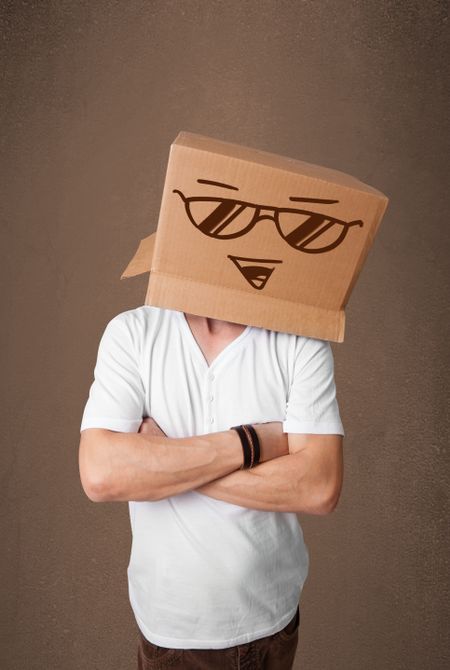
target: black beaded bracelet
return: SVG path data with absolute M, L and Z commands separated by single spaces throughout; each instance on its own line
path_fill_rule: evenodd
M 243 450 L 244 458 L 243 463 L 240 469 L 248 469 L 251 467 L 253 459 L 253 454 L 247 434 L 242 425 L 237 426 L 232 426 L 231 429 L 236 430 L 240 438 Z
M 242 425 L 242 427 L 247 437 L 251 452 L 251 458 L 249 468 L 252 468 L 254 465 L 254 448 L 252 436 L 249 430 L 248 431 L 249 426 L 247 425 Z
M 246 427 L 250 433 L 252 437 L 254 452 L 253 464 L 252 467 L 256 465 L 260 462 L 260 443 L 255 429 L 252 424 L 247 424 Z
M 260 463 L 260 454 L 261 452 L 259 439 L 255 429 L 251 424 L 244 424 L 246 425 L 233 426 L 232 429 L 236 430 L 240 438 L 244 454 L 244 462 L 240 469 L 249 469 Z

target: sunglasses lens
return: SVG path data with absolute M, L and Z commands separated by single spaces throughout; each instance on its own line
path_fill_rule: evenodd
M 287 243 L 292 247 L 299 250 L 312 253 L 319 253 L 323 251 L 327 251 L 336 246 L 342 241 L 346 231 L 341 223 L 317 213 L 312 213 L 280 212 L 278 221 L 280 230 Z
M 236 237 L 243 233 L 249 225 L 253 218 L 254 210 L 251 208 L 231 200 L 211 201 L 213 200 L 194 200 L 189 203 L 189 210 L 190 216 L 199 230 L 207 235 L 217 238 L 225 238 Z

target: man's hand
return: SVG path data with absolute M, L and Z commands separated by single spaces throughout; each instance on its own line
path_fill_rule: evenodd
M 148 435 L 161 436 L 167 436 L 164 432 L 152 417 L 145 417 L 142 422 L 139 428 L 139 433 L 143 433 Z
M 261 452 L 260 463 L 265 462 L 289 454 L 288 436 L 283 431 L 283 427 L 282 422 L 268 422 L 266 423 L 256 423 L 252 424 L 258 436 L 260 442 Z

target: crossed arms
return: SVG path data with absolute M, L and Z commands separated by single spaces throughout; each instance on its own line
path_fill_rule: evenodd
M 242 449 L 237 432 L 231 430 L 186 438 L 168 438 L 151 419 L 145 419 L 138 433 L 121 433 L 99 428 L 91 428 L 81 431 L 79 458 L 80 478 L 86 495 L 93 501 L 156 501 L 190 490 L 218 499 L 245 507 L 270 511 L 327 514 L 335 509 L 341 492 L 343 476 L 343 439 L 341 435 L 301 434 L 283 433 L 281 422 L 254 425 L 261 442 L 261 463 L 250 470 L 241 470 Z

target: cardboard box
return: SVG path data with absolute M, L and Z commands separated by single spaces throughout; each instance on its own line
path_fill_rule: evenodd
M 345 318 L 344 308 L 363 265 L 388 203 L 388 198 L 377 190 L 344 173 L 297 160 L 188 132 L 180 132 L 171 146 L 158 224 L 156 233 L 143 239 L 121 278 L 151 272 L 144 303 L 208 317 L 290 333 L 339 342 L 344 340 Z

